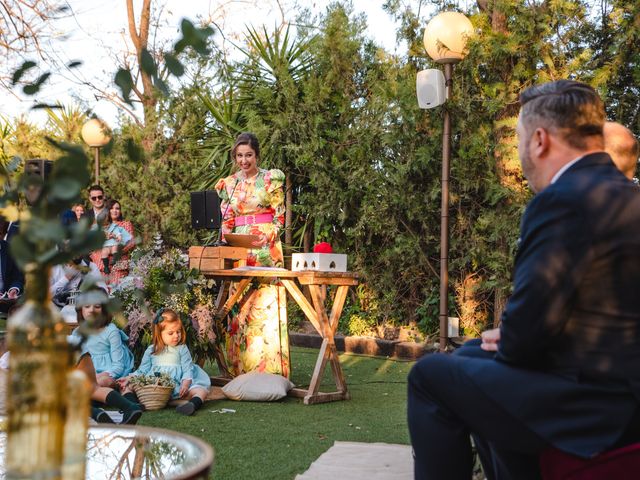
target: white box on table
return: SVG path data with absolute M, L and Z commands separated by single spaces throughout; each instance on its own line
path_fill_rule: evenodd
M 313 253 L 293 253 L 291 267 L 292 271 L 310 271 L 343 272 L 347 272 L 347 254 Z

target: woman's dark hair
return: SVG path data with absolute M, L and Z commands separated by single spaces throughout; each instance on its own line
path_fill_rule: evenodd
M 243 132 L 237 136 L 236 140 L 232 149 L 231 154 L 232 160 L 235 159 L 236 153 L 237 148 L 242 145 L 247 145 L 253 149 L 255 153 L 257 159 L 260 159 L 260 148 L 258 138 L 252 133 L 247 132 Z
M 111 199 L 107 201 L 106 206 L 107 215 L 106 216 L 105 225 L 109 225 L 110 224 L 112 220 L 110 215 L 110 211 L 115 204 L 119 204 L 121 208 L 120 214 L 119 218 L 115 219 L 118 221 L 122 221 L 124 218 L 122 214 L 122 208 L 121 204 L 118 200 L 112 199 Z

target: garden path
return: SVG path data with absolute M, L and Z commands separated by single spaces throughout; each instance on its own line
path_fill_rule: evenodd
M 413 480 L 413 461 L 410 446 L 395 444 L 350 442 L 336 441 L 331 448 L 324 453 L 315 461 L 311 465 L 307 471 L 296 476 L 294 480 L 332 480 L 339 479 L 362 480 Z

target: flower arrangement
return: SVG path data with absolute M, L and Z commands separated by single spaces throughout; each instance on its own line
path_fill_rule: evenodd
M 134 375 L 129 378 L 128 383 L 133 389 L 137 396 L 139 401 L 143 404 L 146 410 L 157 410 L 165 407 L 168 402 L 175 387 L 175 383 L 171 377 L 165 373 L 157 372 L 152 375 Z
M 141 387 L 149 385 L 155 385 L 174 388 L 175 387 L 175 383 L 171 377 L 171 376 L 166 373 L 157 372 L 153 375 L 131 375 L 128 379 L 128 384 L 134 388 L 137 387 Z
M 216 337 L 213 314 L 214 304 L 214 282 L 205 278 L 197 271 L 188 267 L 188 257 L 175 247 L 164 250 L 156 248 L 146 250 L 138 247 L 131 255 L 130 275 L 122 280 L 112 292 L 121 304 L 123 314 L 126 318 L 126 330 L 129 336 L 129 345 L 137 361 L 140 360 L 145 350 L 152 340 L 152 326 L 153 312 L 160 308 L 169 308 L 177 312 L 186 328 L 186 343 L 196 363 L 202 363 L 206 360 L 214 357 Z

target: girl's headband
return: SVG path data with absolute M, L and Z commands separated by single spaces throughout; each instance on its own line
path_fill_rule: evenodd
M 161 308 L 157 310 L 153 320 L 153 324 L 156 325 L 162 322 L 163 321 L 162 314 L 163 314 L 165 310 L 164 308 Z

